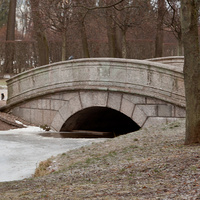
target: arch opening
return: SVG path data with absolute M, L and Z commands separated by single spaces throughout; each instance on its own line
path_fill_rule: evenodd
M 77 113 L 73 114 L 70 118 L 66 120 L 61 129 L 60 132 L 82 131 L 97 132 L 107 133 L 111 136 L 113 137 L 125 134 L 136 131 L 140 129 L 140 126 L 133 121 L 133 120 L 122 113 L 113 109 L 106 107 L 89 107 L 77 112 Z

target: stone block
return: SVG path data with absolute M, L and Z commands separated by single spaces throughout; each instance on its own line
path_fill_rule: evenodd
M 58 111 L 54 118 L 52 122 L 50 127 L 54 130 L 57 131 L 61 131 L 59 130 L 63 127 L 62 126 L 64 123 L 65 122 L 62 117 L 60 113 Z
M 146 85 L 147 83 L 147 71 L 144 69 L 137 68 L 137 66 L 133 67 L 135 68 L 128 68 L 127 71 L 127 83 L 130 83 L 136 85 Z
M 51 124 L 57 112 L 56 111 L 48 110 L 43 110 L 43 125 L 46 125 L 51 126 Z
M 31 100 L 33 101 L 26 102 L 26 106 L 25 107 L 33 109 L 37 109 L 38 107 L 38 100 Z
M 84 108 L 85 108 L 93 106 L 104 106 L 104 108 L 107 104 L 108 92 L 103 92 L 99 91 L 101 92 L 95 91 L 87 91 L 85 92 L 80 92 L 81 103 L 83 107 Z
M 31 109 L 26 108 L 22 108 L 21 110 L 20 108 L 19 116 L 20 118 L 28 122 L 31 122 Z
M 114 109 L 118 111 L 120 110 L 122 98 L 122 94 L 116 93 L 111 93 L 111 91 L 108 95 L 108 101 L 107 106 Z
M 138 105 L 138 106 L 140 109 L 141 110 L 147 115 L 145 116 L 157 116 L 157 105 Z
M 49 99 L 39 99 L 38 102 L 38 109 L 42 109 L 47 110 L 47 109 L 50 110 L 51 108 L 51 100 Z
M 65 121 L 72 115 L 81 110 L 82 108 L 79 96 L 77 96 L 75 97 L 70 100 L 65 102 L 65 103 L 59 110 L 59 112 L 62 117 Z
M 43 125 L 43 114 L 42 110 L 32 109 L 31 110 L 30 115 L 30 119 L 31 123 L 32 123 L 38 126 Z
M 110 81 L 119 82 L 126 82 L 127 73 L 126 68 L 121 68 L 121 67 L 119 68 L 115 67 L 111 67 L 110 70 Z
M 79 96 L 79 93 L 77 92 L 66 92 L 68 93 L 63 93 L 62 95 L 62 99 L 68 101 L 73 98 Z
M 134 104 L 145 104 L 145 100 L 146 101 L 144 96 L 140 96 L 127 94 L 125 94 L 124 93 L 123 98 L 133 103 Z
M 185 108 L 180 107 L 176 106 L 175 107 L 175 117 L 185 117 L 186 116 L 186 112 Z
M 104 63 L 102 62 L 100 66 L 98 68 L 98 79 L 101 80 L 110 80 L 110 67 L 109 63 Z
M 157 104 L 155 105 L 160 104 L 167 104 L 163 101 L 155 98 L 147 97 L 146 102 L 147 100 L 147 104 Z
M 131 118 L 133 113 L 133 110 L 135 106 L 136 105 L 124 98 L 122 98 L 122 102 L 120 111 L 127 116 Z
M 174 106 L 169 104 L 165 104 L 167 105 L 158 105 L 158 116 L 161 117 L 170 117 L 174 116 Z
M 132 116 L 133 121 L 137 123 L 141 128 L 145 122 L 147 118 L 146 114 L 136 105 Z
M 148 117 L 148 118 L 145 123 L 143 127 L 146 128 L 156 126 L 158 126 L 162 124 L 166 124 L 167 123 L 167 119 L 164 117 Z
M 65 101 L 59 100 L 54 100 L 52 99 L 50 103 L 51 105 L 50 106 L 51 110 L 56 110 L 56 111 L 60 109 L 65 103 Z

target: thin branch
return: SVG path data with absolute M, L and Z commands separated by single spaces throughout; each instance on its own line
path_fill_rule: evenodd
M 170 6 L 173 11 L 173 15 L 171 23 L 171 26 L 173 26 L 175 18 L 175 15 L 176 11 L 169 1 L 170 0 L 167 0 L 168 5 Z
M 119 0 L 119 1 L 113 4 L 105 6 L 101 6 L 89 7 L 81 5 L 73 6 L 74 7 L 78 7 L 83 8 L 89 10 L 103 9 L 108 8 L 115 7 L 123 2 L 125 0 Z

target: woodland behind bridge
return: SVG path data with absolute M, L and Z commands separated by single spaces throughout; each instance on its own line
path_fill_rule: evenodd
M 39 66 L 53 62 L 67 60 L 72 54 L 74 58 L 103 57 L 112 57 L 142 59 L 165 56 L 182 55 L 181 33 L 180 22 L 180 2 L 172 0 L 96 0 L 85 1 L 75 0 L 3 0 L 0 4 L 0 66 L 1 74 L 10 73 L 8 74 L 17 73 Z

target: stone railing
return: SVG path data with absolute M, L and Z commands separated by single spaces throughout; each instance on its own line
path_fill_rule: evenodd
M 182 56 L 173 56 L 169 57 L 163 57 L 148 59 L 148 61 L 159 62 L 159 63 L 168 64 L 180 67 L 183 67 L 184 63 L 184 57 Z
M 10 107 L 22 102 L 48 94 L 65 91 L 86 90 L 115 91 L 152 97 L 183 107 L 185 106 L 184 83 L 182 71 L 182 67 L 163 64 L 145 60 L 141 60 L 109 58 L 92 58 L 88 59 L 77 59 L 69 61 L 55 63 L 30 70 L 17 75 L 7 81 L 8 89 L 8 94 L 7 107 Z

